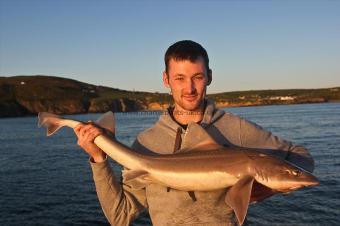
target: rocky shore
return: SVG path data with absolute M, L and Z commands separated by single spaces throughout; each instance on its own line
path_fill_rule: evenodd
M 0 77 L 0 117 L 13 117 L 38 114 L 36 113 L 44 111 L 59 114 L 68 114 L 91 113 L 111 111 L 117 112 L 121 112 L 153 110 L 159 110 L 167 107 L 168 98 L 166 94 L 157 94 L 145 92 L 131 92 L 123 90 L 89 84 L 70 79 L 50 76 L 39 76 L 26 76 Z

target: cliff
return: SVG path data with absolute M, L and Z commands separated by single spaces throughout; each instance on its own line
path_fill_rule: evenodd
M 149 110 L 149 104 L 152 104 L 159 100 L 164 99 L 163 103 L 167 98 L 165 94 L 157 94 L 145 92 L 131 92 L 123 90 L 89 84 L 70 79 L 58 77 L 36 75 L 38 76 L 26 76 L 0 77 L 0 117 L 11 117 L 28 115 L 32 115 L 42 111 L 46 111 L 59 114 L 74 114 L 92 112 L 105 112 L 110 110 L 116 112 L 123 112 L 145 110 Z

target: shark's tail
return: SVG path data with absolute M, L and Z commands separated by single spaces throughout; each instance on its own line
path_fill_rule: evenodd
M 80 123 L 79 121 L 67 119 L 62 118 L 61 116 L 45 112 L 40 112 L 38 115 L 38 126 L 41 127 L 46 127 L 47 129 L 47 136 L 51 136 L 52 135 L 62 127 L 65 126 L 69 126 L 67 127 L 73 128 Z M 101 127 L 106 129 L 113 133 L 115 132 L 115 122 L 113 113 L 109 111 L 101 116 L 98 120 L 94 122 Z
M 47 129 L 47 136 L 51 136 L 63 126 L 64 126 L 63 123 L 60 123 L 64 120 L 61 116 L 45 112 L 39 112 L 38 117 L 38 127 L 46 127 Z

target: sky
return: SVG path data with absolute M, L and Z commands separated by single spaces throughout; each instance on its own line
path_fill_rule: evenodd
M 70 78 L 93 84 L 129 90 L 156 92 L 169 92 L 162 85 L 162 73 L 164 69 L 164 54 L 167 48 L 176 41 L 187 39 L 196 41 L 203 45 L 209 54 L 210 66 L 213 72 L 213 82 L 208 88 L 208 93 L 248 90 L 306 88 L 323 88 L 340 86 L 340 1 L 322 0 L 255 1 L 207 0 L 157 1 L 137 0 L 133 1 L 83 0 L 0 0 L 0 76 L 31 75 L 50 75 Z

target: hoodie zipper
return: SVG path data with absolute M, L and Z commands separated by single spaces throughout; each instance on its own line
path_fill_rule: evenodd
M 182 128 L 180 127 L 178 127 L 176 133 L 175 143 L 174 148 L 174 153 L 176 153 L 180 150 L 182 143 Z M 195 195 L 194 191 L 188 191 L 188 195 L 189 195 L 193 202 L 197 201 L 197 199 Z M 185 140 L 185 138 L 188 132 L 188 126 L 184 133 L 183 140 Z M 167 188 L 167 192 L 170 192 L 170 188 L 168 186 Z
M 182 140 L 181 136 L 182 132 L 182 128 L 180 127 L 178 127 L 176 132 L 175 143 L 173 153 L 177 153 L 180 149 L 182 144 Z

